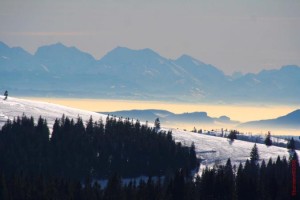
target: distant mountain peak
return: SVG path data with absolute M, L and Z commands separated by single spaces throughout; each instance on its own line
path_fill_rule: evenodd
M 46 45 L 39 47 L 35 54 L 39 54 L 42 51 L 51 51 L 55 52 L 62 51 L 67 51 L 80 52 L 85 54 L 89 54 L 84 52 L 83 52 L 77 48 L 73 46 L 71 46 L 69 47 L 60 42 L 57 42 L 57 43 Z
M 56 42 L 58 43 L 46 45 L 39 47 L 36 53 L 37 53 L 43 49 L 61 49 L 59 50 L 64 49 L 70 48 L 66 46 L 60 42 Z
M 160 55 L 151 49 L 148 48 L 135 50 L 136 49 L 131 49 L 126 47 L 122 47 L 118 46 L 109 52 L 103 57 L 99 60 L 102 62 L 125 62 L 125 63 L 139 60 L 140 61 L 152 60 L 154 58 L 162 58 Z
M 284 65 L 286 66 L 282 66 L 280 70 L 283 71 L 289 71 L 292 70 L 290 71 L 296 70 L 300 70 L 300 67 L 296 65 Z
M 42 54 L 46 54 L 46 55 L 50 53 L 57 54 L 58 54 L 69 51 L 71 55 L 73 52 L 74 54 L 73 56 L 75 56 L 75 53 L 78 54 L 83 54 L 88 57 L 94 59 L 90 54 L 83 52 L 75 47 L 71 46 L 72 47 L 69 47 L 60 42 L 56 42 L 58 43 L 43 46 L 39 47 L 35 54 L 36 55 Z
M 118 46 L 111 50 L 112 51 L 123 51 L 132 50 L 126 47 L 120 46 Z
M 290 117 L 295 118 L 295 117 L 299 119 L 300 119 L 300 109 L 298 109 L 292 112 L 287 114 L 288 115 L 282 116 L 285 117 Z M 300 125 L 300 120 L 299 123 Z
M 20 47 L 10 47 L 3 42 L 0 41 L 0 50 L 2 55 L 0 55 L 1 56 L 10 57 L 10 58 L 14 57 L 19 59 L 20 58 L 25 58 L 25 57 L 27 58 L 33 56 L 22 48 Z
M 182 55 L 177 59 L 176 58 L 176 62 L 191 62 L 195 65 L 204 65 L 206 64 L 186 54 L 184 54 Z
M 198 62 L 198 60 L 189 55 L 185 54 L 183 54 L 176 60 L 197 60 Z
M 52 45 L 57 46 L 61 46 L 66 47 L 63 43 L 59 42 L 56 43 Z
M 215 67 L 209 64 L 207 64 L 196 59 L 188 55 L 184 54 L 174 61 L 176 64 L 181 66 L 190 71 L 190 73 L 195 75 L 199 77 L 204 75 L 207 79 L 207 75 L 210 74 L 211 76 L 211 78 L 216 76 L 220 77 L 224 76 L 224 72 Z M 209 77 L 208 79 L 210 79 Z
M 130 54 L 128 53 L 133 54 L 149 54 L 156 55 L 160 56 L 160 55 L 151 49 L 150 48 L 138 49 L 132 49 L 125 47 L 117 46 L 117 47 L 110 51 L 109 53 L 125 53 Z

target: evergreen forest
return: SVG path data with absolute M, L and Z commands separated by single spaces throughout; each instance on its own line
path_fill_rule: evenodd
M 275 162 L 271 159 L 267 162 L 263 161 L 259 162 L 259 150 L 255 144 L 250 154 L 250 158 L 244 165 L 232 166 L 229 158 L 226 164 L 204 169 L 201 175 L 194 176 L 191 171 L 200 167 L 196 157 L 195 146 L 187 147 L 175 142 L 171 132 L 166 132 L 142 125 L 137 121 L 107 116 L 105 123 L 101 120 L 95 121 L 91 118 L 86 124 L 80 117 L 75 121 L 64 116 L 60 119 L 56 119 L 51 134 L 48 128 L 47 121 L 40 117 L 36 124 L 32 117 L 22 116 L 6 123 L 0 132 L 0 199 L 9 200 L 20 199 L 79 200 L 83 199 L 116 200 L 181 200 L 185 199 L 196 200 L 251 200 L 255 199 L 268 200 L 276 199 L 281 200 L 300 199 L 300 168 L 297 154 L 293 150 L 289 159 L 278 157 Z M 137 177 L 142 175 L 149 176 L 148 180 L 132 181 L 126 184 L 122 183 L 122 179 L 128 177 Z M 97 180 L 108 179 L 107 187 L 102 187 Z

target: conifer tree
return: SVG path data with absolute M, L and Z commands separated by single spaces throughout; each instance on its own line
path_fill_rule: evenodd
M 228 158 L 228 159 L 225 166 L 224 171 L 224 177 L 222 181 L 224 182 L 224 187 L 225 193 L 223 197 L 223 199 L 233 199 L 235 189 L 234 176 L 233 172 L 230 158 Z
M 231 130 L 228 136 L 228 140 L 229 138 L 232 143 L 236 138 L 237 140 L 237 133 L 239 133 L 235 130 Z
M 259 155 L 258 150 L 256 143 L 255 143 L 251 151 L 250 156 L 251 163 L 257 163 L 259 159 Z
M 266 137 L 264 143 L 267 145 L 265 146 L 269 146 L 268 147 L 272 145 L 271 134 L 269 131 Z
M 190 152 L 189 157 L 191 158 L 189 158 L 191 166 L 192 169 L 196 167 L 198 164 L 197 158 L 196 156 L 195 145 L 193 141 L 192 144 L 190 148 Z
M 184 192 L 185 186 L 184 188 L 185 184 L 184 175 L 182 170 L 180 170 L 176 172 L 173 183 L 173 189 L 172 194 L 173 198 L 171 199 L 178 200 L 184 200 L 184 194 L 185 196 Z
M 104 194 L 104 199 L 110 200 L 117 199 L 121 199 L 122 195 L 122 182 L 121 177 L 117 176 L 119 175 L 114 174 L 109 180 L 107 184 L 107 187 Z
M 236 186 L 236 193 L 237 199 L 243 199 L 245 198 L 246 185 L 245 175 L 244 172 L 243 166 L 240 162 L 237 172 L 236 179 L 235 178 Z
M 159 118 L 156 118 L 156 119 L 154 123 L 155 129 L 158 131 L 160 128 L 160 122 Z
M 295 149 L 295 142 L 292 136 L 291 140 L 287 143 L 287 148 L 290 150 L 294 151 Z

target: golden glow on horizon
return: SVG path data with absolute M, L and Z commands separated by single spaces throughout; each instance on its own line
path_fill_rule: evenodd
M 27 99 L 35 100 L 58 104 L 75 108 L 92 111 L 99 112 L 110 112 L 123 110 L 142 109 L 158 109 L 167 110 L 176 113 L 193 112 L 200 111 L 206 112 L 211 117 L 219 117 L 225 115 L 229 117 L 233 120 L 243 122 L 255 120 L 270 119 L 285 115 L 297 109 L 297 106 L 285 106 L 271 105 L 265 106 L 243 105 L 223 105 L 182 103 L 161 102 L 155 101 L 145 101 L 123 100 L 97 99 L 85 99 L 51 98 L 41 98 L 27 97 Z

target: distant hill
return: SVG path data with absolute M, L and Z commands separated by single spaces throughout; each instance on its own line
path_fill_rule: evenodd
M 19 95 L 69 97 L 97 97 L 131 99 L 186 101 L 194 102 L 258 102 L 296 103 L 300 96 L 300 66 L 288 65 L 276 70 L 264 70 L 257 74 L 236 74 L 227 77 L 221 70 L 216 67 L 198 60 L 187 55 L 183 55 L 174 60 L 165 58 L 154 51 L 150 49 L 133 50 L 125 47 L 117 47 L 98 60 L 89 54 L 74 47 L 68 47 L 61 43 L 43 46 L 39 47 L 34 56 L 19 47 L 10 47 L 0 41 L 0 72 L 2 77 L 0 81 L 0 90 L 8 89 L 11 94 Z
M 206 112 L 196 112 L 177 114 L 165 110 L 161 110 L 149 109 L 147 110 L 131 110 L 111 112 L 100 112 L 100 113 L 113 115 L 114 116 L 126 118 L 127 117 L 135 119 L 139 119 L 141 121 L 148 121 L 149 123 L 153 123 L 156 118 L 159 118 L 161 122 L 164 126 L 177 126 L 181 124 L 187 124 L 193 127 L 194 126 L 204 125 L 211 126 L 212 128 L 216 127 L 221 124 L 224 125 L 236 125 L 240 122 L 234 121 L 232 121 L 229 117 L 225 116 L 221 116 L 220 118 L 216 118 L 208 116 Z
M 188 125 L 188 127 L 194 127 L 201 128 L 205 127 L 216 128 L 234 128 L 234 126 L 237 130 L 268 131 L 275 131 L 279 132 L 284 131 L 286 132 L 290 130 L 293 131 L 290 133 L 295 133 L 295 130 L 300 130 L 300 109 L 292 112 L 284 116 L 279 117 L 274 119 L 253 121 L 242 123 L 235 121 L 226 116 L 221 116 L 217 118 L 208 116 L 206 112 L 196 112 L 176 114 L 165 110 L 148 109 L 146 110 L 128 110 L 112 112 L 99 112 L 101 113 L 113 115 L 119 117 L 128 117 L 134 119 L 138 119 L 141 121 L 147 121 L 152 124 L 156 118 L 159 118 L 163 125 L 171 127 L 177 127 L 181 125 Z
M 253 128 L 270 129 L 299 129 L 300 127 L 300 109 L 298 109 L 284 116 L 279 117 L 275 119 L 264 120 L 254 121 L 249 122 L 240 124 L 238 127 L 243 128 Z

